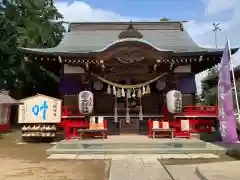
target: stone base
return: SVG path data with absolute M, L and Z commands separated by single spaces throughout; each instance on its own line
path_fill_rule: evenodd
M 47 154 L 197 154 L 202 153 L 206 154 L 210 153 L 215 154 L 224 154 L 228 151 L 224 148 L 210 143 L 195 139 L 155 139 L 153 140 L 145 137 L 137 137 L 139 138 L 129 136 L 124 138 L 122 137 L 118 137 L 110 138 L 106 140 L 98 139 L 100 140 L 64 140 L 58 143 L 54 146 L 46 151 Z

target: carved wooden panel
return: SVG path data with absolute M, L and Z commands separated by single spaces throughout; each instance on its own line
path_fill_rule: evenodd
M 160 60 L 163 59 L 165 53 L 163 52 L 158 51 L 151 46 L 150 45 L 139 42 L 134 42 L 130 41 L 132 42 L 121 42 L 112 46 L 108 48 L 105 52 L 97 54 L 96 57 L 97 59 L 101 59 L 103 60 L 105 64 L 107 64 L 111 65 L 116 62 L 124 63 L 128 63 L 139 62 L 146 64 L 152 64 L 156 63 L 156 60 Z
M 126 64 L 124 63 L 129 63 L 138 62 L 144 60 L 145 56 L 143 55 L 145 54 L 140 51 L 132 51 L 128 50 L 130 51 L 121 51 L 114 56 L 114 57 L 118 62 L 122 63 Z
M 119 75 L 130 74 L 147 74 L 148 72 L 148 67 L 142 64 L 132 64 L 130 65 L 119 65 L 115 66 L 110 69 L 111 72 Z

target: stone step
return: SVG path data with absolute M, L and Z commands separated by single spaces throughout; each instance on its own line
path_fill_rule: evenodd
M 132 148 L 152 148 L 150 149 L 158 148 L 165 149 L 165 148 L 169 149 L 174 148 L 204 148 L 206 147 L 206 143 L 204 142 L 194 142 L 176 143 L 177 142 L 171 143 L 155 143 L 157 142 L 151 143 L 152 142 L 148 143 L 120 143 L 122 142 L 114 143 L 103 143 L 105 142 L 97 143 L 85 143 L 82 141 L 71 142 L 69 143 L 63 142 L 65 143 L 60 143 L 56 144 L 56 148 L 59 149 L 103 149 L 113 149 Z
M 47 157 L 47 159 L 66 159 L 85 160 L 114 160 L 129 159 L 133 160 L 138 159 L 146 160 L 147 159 L 157 160 L 176 159 L 200 159 L 198 158 L 205 159 L 214 159 L 219 158 L 219 156 L 214 154 L 136 154 L 138 155 L 134 154 L 79 154 L 81 155 L 75 154 L 52 154 Z
M 223 149 L 218 149 L 198 148 L 133 148 L 105 149 L 100 149 L 102 148 L 96 149 L 61 149 L 53 147 L 49 149 L 45 152 L 49 155 L 54 154 L 182 154 L 198 154 L 202 153 L 207 154 L 205 153 L 221 154 L 225 154 L 227 150 Z

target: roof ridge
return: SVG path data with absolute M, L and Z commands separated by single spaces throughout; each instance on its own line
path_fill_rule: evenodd
M 163 22 L 159 21 L 153 22 L 133 22 L 129 21 L 131 22 L 92 22 L 74 23 L 70 23 L 70 31 L 92 30 L 124 30 L 131 24 L 134 28 L 138 30 L 143 29 L 154 29 L 174 30 L 179 30 L 183 31 L 183 22 L 181 21 L 174 21 L 166 22 L 168 21 Z
M 162 24 L 166 23 L 164 24 L 169 23 L 169 24 L 172 23 L 184 23 L 189 21 L 186 21 L 162 21 L 158 20 L 160 21 L 106 21 L 90 22 L 69 22 L 69 24 L 129 24 L 130 22 L 134 25 L 135 24 Z

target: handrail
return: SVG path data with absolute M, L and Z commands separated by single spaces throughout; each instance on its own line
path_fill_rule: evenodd
M 217 105 L 215 106 L 184 106 L 183 109 L 183 114 L 207 114 L 211 115 L 209 114 L 214 115 L 212 114 L 217 115 L 218 113 L 218 107 Z

